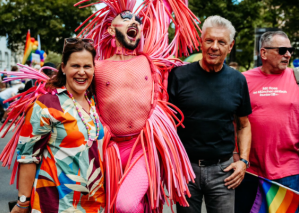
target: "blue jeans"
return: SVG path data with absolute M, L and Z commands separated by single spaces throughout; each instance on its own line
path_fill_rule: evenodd
M 248 174 L 246 174 L 244 179 L 240 185 L 236 189 L 235 209 L 235 213 L 249 213 L 255 200 L 256 192 L 257 194 L 258 182 L 258 178 L 252 175 Z M 284 177 L 284 178 L 272 180 L 279 183 L 294 190 L 299 192 L 299 175 L 294 175 L 292 176 Z M 297 213 L 298 213 L 298 208 L 296 212 Z
M 299 192 L 299 175 L 292 175 L 294 176 L 290 176 L 279 179 L 273 180 L 274 181 L 279 183 L 298 192 Z
M 177 213 L 201 213 L 202 200 L 205 199 L 206 208 L 208 213 L 234 213 L 235 190 L 229 189 L 225 186 L 224 179 L 231 175 L 233 171 L 226 172 L 222 171 L 227 167 L 233 162 L 232 158 L 227 161 L 213 165 L 209 166 L 203 166 L 201 167 L 197 164 L 191 163 L 191 164 L 196 176 L 195 183 L 190 182 L 188 185 L 191 195 L 187 200 L 189 204 L 189 207 L 183 207 L 177 204 Z

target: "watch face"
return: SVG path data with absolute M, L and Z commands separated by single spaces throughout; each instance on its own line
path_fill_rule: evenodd
M 25 202 L 26 200 L 26 196 L 22 195 L 20 198 L 21 203 L 22 202 Z

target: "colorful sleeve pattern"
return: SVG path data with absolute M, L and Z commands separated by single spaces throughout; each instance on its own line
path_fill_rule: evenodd
M 19 163 L 38 163 L 31 201 L 32 210 L 37 213 L 48 212 L 99 212 L 101 206 L 105 206 L 105 198 L 103 170 L 100 154 L 102 139 L 104 134 L 102 125 L 100 123 L 100 134 L 97 141 L 94 141 L 90 147 L 87 145 L 88 137 L 86 129 L 78 114 L 76 109 L 72 101 L 65 92 L 65 88 L 59 89 L 57 95 L 46 94 L 42 96 L 31 106 L 27 112 L 24 126 L 22 128 L 17 149 Z M 92 113 L 88 113 L 81 109 L 84 118 L 91 129 L 92 138 L 96 137 L 95 119 L 92 115 Z M 93 100 L 91 106 L 95 108 Z

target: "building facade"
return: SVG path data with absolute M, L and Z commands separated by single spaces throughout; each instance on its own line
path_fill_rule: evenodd
M 5 70 L 10 71 L 11 69 L 11 50 L 7 48 L 7 44 L 6 37 L 4 36 L 0 36 L 0 69 L 1 71 Z

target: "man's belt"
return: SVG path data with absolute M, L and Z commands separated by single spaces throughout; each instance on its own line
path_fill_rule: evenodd
M 197 161 L 192 161 L 192 163 L 196 163 L 197 164 L 201 167 L 215 165 L 226 161 L 230 159 L 231 157 L 231 155 L 228 156 L 227 156 L 217 159 L 200 159 L 196 162 Z
M 119 137 L 111 137 L 111 141 L 112 140 L 116 142 L 119 142 L 128 141 L 134 138 L 138 137 L 139 134 L 136 134 L 136 135 L 121 137 L 117 136 Z

